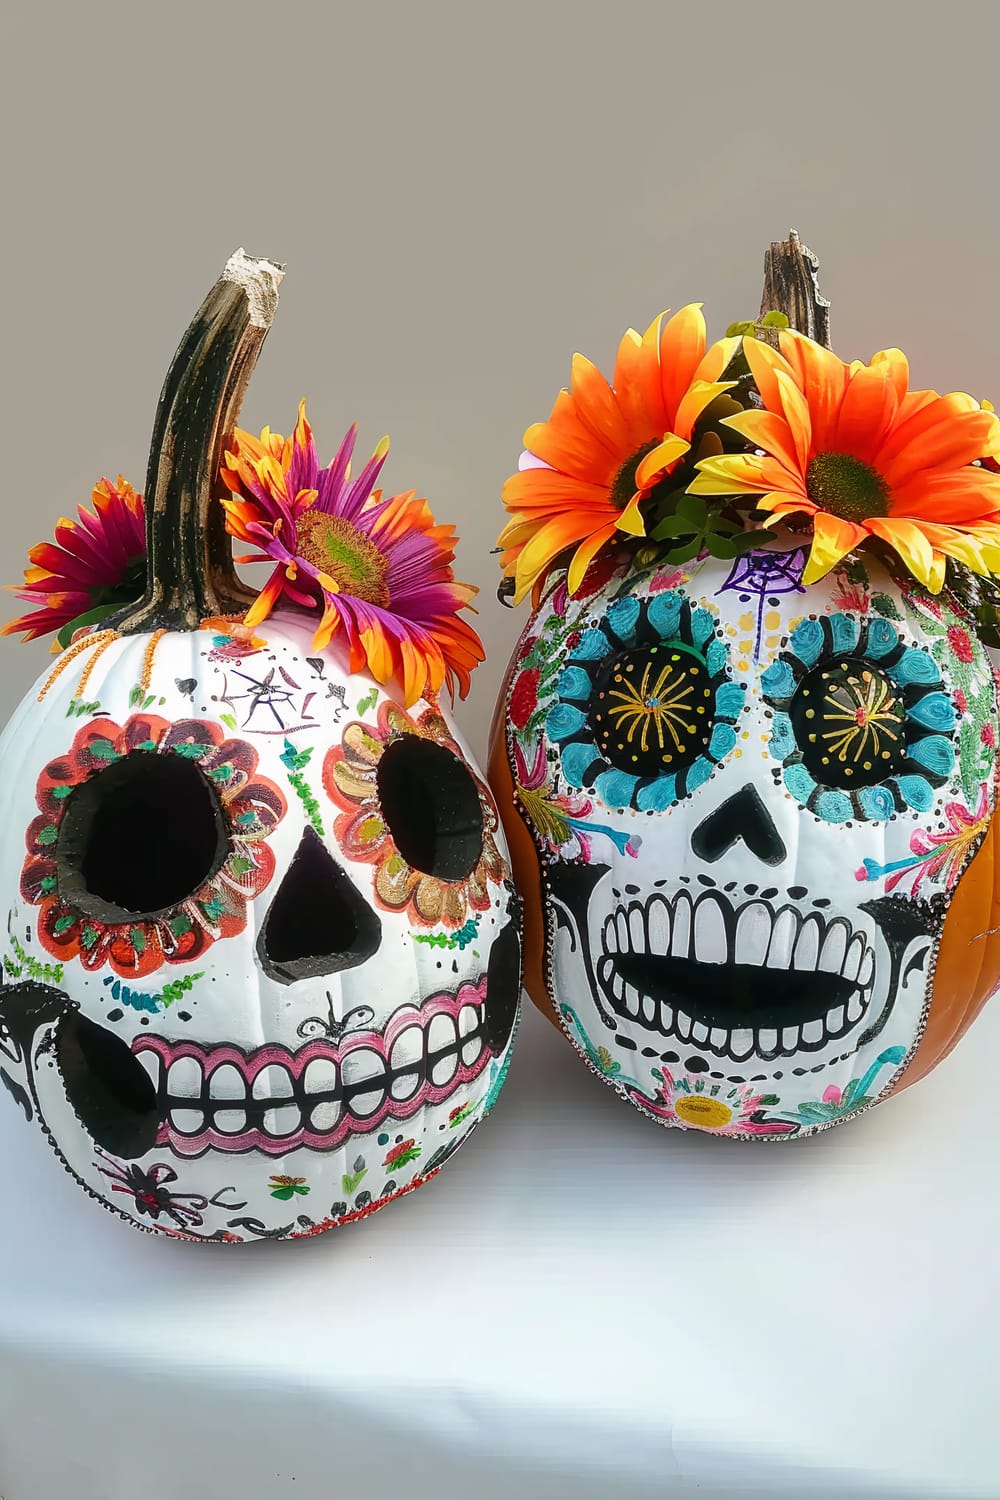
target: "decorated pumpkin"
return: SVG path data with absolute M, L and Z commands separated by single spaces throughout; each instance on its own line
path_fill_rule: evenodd
M 385 498 L 375 487 L 388 444 L 351 477 L 354 429 L 323 469 L 302 409 L 292 438 L 233 430 L 239 402 L 274 309 L 280 268 L 237 253 L 194 320 L 167 376 L 154 430 L 145 504 L 122 480 L 97 486 L 93 507 L 34 551 L 22 595 L 40 608 L 7 627 L 31 635 L 58 628 L 64 649 L 3 732 L 1 895 L 6 924 L 0 1004 L 0 1074 L 9 1102 L 38 1124 L 81 1187 L 140 1227 L 187 1239 L 230 1242 L 309 1236 L 362 1217 L 429 1180 L 493 1107 L 507 1069 L 520 995 L 519 915 L 494 802 L 438 692 L 455 683 L 463 693 L 483 650 L 460 613 L 473 593 L 452 575 L 453 536 L 412 493 Z M 235 573 L 228 529 L 273 566 L 268 585 L 257 595 Z M 135 602 L 138 572 L 146 571 L 146 596 Z
M 815 288 L 815 259 L 795 239 L 771 249 L 762 315 L 710 346 L 699 306 L 624 335 L 610 383 L 580 355 L 548 421 L 528 428 L 520 468 L 504 489 L 511 518 L 501 538 L 508 593 L 535 606 L 509 665 L 494 722 L 490 768 L 525 904 L 526 986 L 595 1073 L 652 1121 L 734 1137 L 780 1139 L 807 1135 L 853 1116 L 928 1072 L 953 1047 L 1000 981 L 996 792 L 998 700 L 994 657 L 1000 565 L 1000 424 L 987 402 L 913 388 L 900 350 L 846 365 L 827 346 L 827 306 Z

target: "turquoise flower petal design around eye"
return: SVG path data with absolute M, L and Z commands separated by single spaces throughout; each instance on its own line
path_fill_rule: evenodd
M 761 685 L 766 697 L 777 700 L 791 698 L 797 686 L 797 680 L 791 668 L 785 660 L 779 660 L 772 663 L 761 675 Z
M 564 746 L 561 753 L 561 762 L 563 775 L 567 783 L 573 788 L 582 789 L 587 783 L 586 778 L 590 768 L 598 758 L 592 742 L 578 742 Z
M 675 637 L 680 625 L 683 602 L 683 598 L 676 589 L 655 596 L 647 605 L 647 619 L 650 626 L 661 639 L 668 640 Z
M 940 673 L 937 665 L 931 656 L 924 650 L 912 647 L 905 650 L 897 661 L 887 668 L 891 676 L 901 684 L 934 685 L 940 687 Z
M 945 692 L 930 692 L 910 708 L 909 717 L 917 724 L 936 731 L 947 731 L 954 728 L 956 721 L 955 709 L 950 697 Z
M 578 732 L 586 723 L 586 715 L 581 709 L 571 704 L 561 701 L 556 703 L 546 716 L 546 732 L 551 740 L 563 740 Z
M 717 633 L 716 615 L 704 605 L 695 605 L 679 590 L 667 590 L 650 598 L 631 594 L 612 603 L 598 624 L 583 632 L 556 681 L 556 699 L 546 718 L 546 736 L 559 746 L 563 775 L 569 786 L 591 789 L 607 808 L 658 812 L 687 796 L 711 777 L 715 766 L 736 747 L 735 723 L 744 709 L 744 689 L 729 678 L 729 649 Z
M 611 644 L 607 636 L 600 629 L 590 628 L 583 632 L 580 640 L 573 649 L 570 661 L 598 661 L 604 658 L 611 648 Z
M 824 822 L 884 821 L 905 810 L 930 811 L 939 789 L 953 775 L 956 758 L 954 735 L 957 716 L 935 660 L 927 649 L 907 643 L 893 624 L 878 615 L 862 618 L 840 613 L 801 622 L 791 634 L 788 648 L 762 675 L 761 686 L 772 713 L 769 753 L 782 764 L 783 783 L 801 804 Z
M 868 622 L 866 637 L 866 653 L 871 660 L 880 660 L 898 648 L 899 642 L 898 632 L 890 622 L 882 618 L 874 618 Z
M 622 644 L 635 644 L 635 629 L 640 613 L 640 602 L 633 596 L 627 596 L 610 606 L 607 612 L 606 620 Z
M 559 676 L 557 686 L 560 697 L 565 700 L 579 700 L 586 701 L 589 697 L 591 686 L 591 679 L 583 669 L 574 665 L 568 665 Z
M 791 634 L 790 647 L 803 665 L 813 667 L 825 645 L 822 621 L 807 619 L 800 622 Z
M 837 614 L 830 618 L 832 645 L 835 653 L 852 653 L 857 645 L 859 636 L 859 623 L 854 617 L 843 614 Z
M 939 777 L 948 778 L 954 766 L 955 756 L 951 741 L 939 735 L 928 735 L 910 746 L 910 756 L 920 764 L 933 772 Z
M 860 788 L 857 794 L 865 816 L 872 821 L 885 821 L 891 818 L 896 810 L 895 798 L 887 787 L 879 785 L 871 785 Z

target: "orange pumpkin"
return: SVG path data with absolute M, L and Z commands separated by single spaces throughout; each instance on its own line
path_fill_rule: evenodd
M 661 336 L 662 408 L 675 427 L 652 440 L 635 425 L 654 406 L 640 368 L 651 335 L 623 340 L 615 382 L 605 388 L 593 368 L 574 366 L 574 387 L 527 437 L 528 460 L 508 487 L 507 567 L 525 592 L 524 554 L 531 554 L 536 607 L 512 655 L 493 719 L 489 768 L 524 906 L 525 984 L 535 1005 L 564 1032 L 593 1072 L 658 1123 L 748 1139 L 802 1136 L 849 1118 L 926 1074 L 951 1051 L 1000 982 L 1000 862 L 997 806 L 998 680 L 967 573 L 941 558 L 923 580 L 910 576 L 912 519 L 893 532 L 894 471 L 876 447 L 801 438 L 802 512 L 792 505 L 795 450 L 780 434 L 816 390 L 806 382 L 799 408 L 768 369 L 798 359 L 848 383 L 857 371 L 784 337 L 780 360 L 727 340 L 706 352 L 689 317 L 673 346 L 690 364 L 685 382 L 663 362 L 670 331 Z M 954 470 L 934 469 L 934 494 L 975 493 L 984 521 L 949 533 L 904 494 L 932 541 L 981 566 L 996 504 L 995 419 L 968 398 L 908 392 L 893 354 L 872 360 L 869 389 L 897 383 L 879 432 L 917 410 L 936 414 Z M 725 484 L 764 471 L 778 508 L 797 524 L 734 543 Z M 539 568 L 541 530 L 566 535 L 590 505 L 593 529 Z M 723 495 L 700 536 L 685 549 L 684 518 L 700 515 L 689 497 Z M 726 374 L 743 384 L 742 410 L 717 403 Z M 868 480 L 876 525 L 865 531 L 858 496 Z M 639 434 L 642 442 L 613 470 L 606 454 Z M 970 471 L 981 437 L 988 463 Z M 573 464 L 583 497 L 574 513 Z

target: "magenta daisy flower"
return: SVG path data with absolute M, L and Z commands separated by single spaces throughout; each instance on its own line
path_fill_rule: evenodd
M 34 606 L 34 611 L 0 626 L 0 635 L 22 633 L 26 641 L 57 631 L 57 648 L 66 646 L 77 629 L 96 623 L 113 611 L 142 597 L 145 584 L 146 546 L 143 498 L 120 476 L 115 484 L 103 477 L 92 492 L 93 512 L 80 505 L 77 520 L 62 518 L 55 528 L 55 543 L 43 541 L 30 549 L 24 584 L 6 586 L 20 599 Z
M 428 503 L 411 492 L 384 499 L 374 487 L 389 450 L 384 438 L 354 480 L 350 469 L 358 428 L 350 428 L 328 468 L 320 468 L 303 400 L 293 436 L 284 438 L 265 427 L 258 438 L 238 428 L 233 435 L 234 448 L 225 455 L 222 479 L 232 494 L 223 500 L 229 532 L 260 550 L 238 561 L 267 561 L 276 565 L 244 621 L 251 628 L 267 617 L 283 595 L 299 606 L 322 611 L 313 641 L 320 650 L 339 632 L 349 648 L 351 671 L 366 669 L 380 684 L 396 677 L 403 687 L 406 707 L 446 682 L 466 695 L 472 669 L 485 656 L 478 635 L 458 614 L 478 592 L 453 578 L 454 527 L 436 524 Z

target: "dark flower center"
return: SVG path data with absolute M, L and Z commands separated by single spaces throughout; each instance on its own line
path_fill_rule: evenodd
M 644 457 L 659 445 L 659 440 L 655 438 L 642 446 L 622 464 L 611 483 L 610 496 L 612 503 L 620 510 L 624 510 L 637 492 L 636 472 Z
M 341 592 L 383 608 L 390 604 L 390 595 L 387 583 L 388 559 L 368 536 L 347 519 L 318 511 L 308 511 L 297 521 L 298 551 L 302 557 L 333 578 Z
M 881 474 L 872 466 L 851 455 L 834 452 L 821 452 L 810 461 L 806 475 L 806 488 L 809 498 L 820 508 L 836 516 L 855 522 L 888 515 L 889 486 Z

